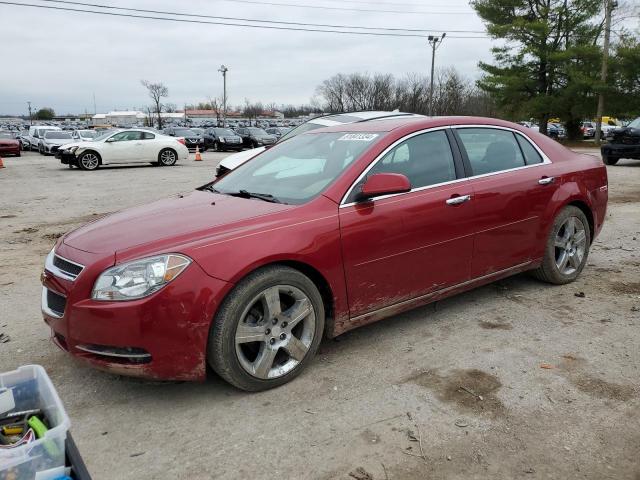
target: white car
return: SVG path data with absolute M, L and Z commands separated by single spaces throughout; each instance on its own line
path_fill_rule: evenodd
M 85 129 L 83 130 L 74 130 L 72 134 L 73 138 L 77 141 L 91 141 L 100 134 L 95 130 Z
M 30 126 L 28 135 L 29 147 L 30 150 L 38 150 L 39 148 L 40 142 L 45 133 L 50 130 L 54 131 L 58 131 L 62 130 L 58 127 L 52 126 L 47 126 L 38 125 L 34 126 Z
M 423 117 L 422 115 L 407 113 L 403 113 L 396 110 L 391 112 L 383 111 L 367 111 L 335 114 L 313 118 L 284 134 L 276 143 L 280 143 L 297 135 L 320 128 L 353 123 L 381 119 L 385 119 L 397 117 Z M 223 159 L 218 166 L 216 172 L 216 176 L 220 177 L 266 150 L 267 147 L 262 146 L 230 155 Z
M 73 142 L 59 149 L 55 156 L 70 167 L 76 166 L 84 170 L 94 170 L 103 165 L 133 163 L 150 163 L 162 166 L 172 166 L 179 160 L 187 160 L 189 153 L 184 143 L 184 138 L 177 138 L 164 135 L 144 129 L 128 129 L 124 130 L 110 130 L 90 141 Z
M 71 132 L 58 130 L 46 130 L 41 137 L 38 146 L 38 150 L 40 154 L 47 155 L 55 154 L 58 149 L 62 146 L 70 143 L 74 141 Z

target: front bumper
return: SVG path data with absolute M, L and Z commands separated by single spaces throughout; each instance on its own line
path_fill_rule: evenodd
M 0 154 L 5 155 L 20 155 L 20 147 L 19 145 L 15 147 L 5 146 L 0 146 Z
M 77 159 L 75 155 L 69 151 L 62 149 L 58 149 L 55 153 L 55 158 L 59 159 L 63 165 L 64 164 L 69 165 L 69 164 L 77 166 Z
M 603 156 L 634 159 L 640 159 L 640 144 L 633 145 L 621 144 L 606 144 L 601 147 L 601 152 Z
M 95 367 L 117 374 L 168 380 L 204 380 L 206 376 L 206 352 L 210 325 L 218 305 L 231 287 L 229 283 L 210 277 L 194 262 L 175 280 L 150 296 L 142 299 L 123 302 L 106 302 L 91 300 L 91 291 L 98 275 L 113 263 L 113 255 L 107 258 L 74 249 L 60 242 L 55 252 L 60 256 L 86 266 L 75 280 L 64 279 L 45 268 L 43 275 L 42 313 L 45 321 L 52 331 L 52 340 L 63 350 Z

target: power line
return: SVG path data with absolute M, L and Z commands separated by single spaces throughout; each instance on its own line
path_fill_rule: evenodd
M 105 9 L 111 9 L 135 12 L 167 15 L 192 17 L 233 21 L 288 25 L 312 27 L 333 28 L 383 31 L 416 32 L 426 33 L 435 31 L 439 29 L 419 29 L 403 28 L 381 27 L 372 27 L 348 25 L 328 24 L 322 24 L 302 22 L 297 22 L 255 19 L 236 17 L 217 16 L 200 14 L 190 14 L 182 12 L 164 11 L 132 8 L 109 5 L 82 2 L 66 0 L 38 0 L 42 2 L 73 5 Z M 486 31 L 474 30 L 447 30 L 456 33 L 473 33 L 484 34 Z
M 304 5 L 292 3 L 286 3 L 267 1 L 263 2 L 255 0 L 219 0 L 222 1 L 236 3 L 252 4 L 259 5 L 282 6 L 298 8 L 318 9 L 329 10 L 347 11 L 368 12 L 400 14 L 416 14 L 429 15 L 440 14 L 444 15 L 475 14 L 475 12 L 433 12 L 410 10 L 393 10 L 371 9 L 344 7 L 335 7 L 315 5 Z
M 85 9 L 74 9 L 66 7 L 25 3 L 21 3 L 6 1 L 0 1 L 0 4 L 6 5 L 47 9 L 51 10 L 75 12 L 110 16 L 165 21 L 183 23 L 218 25 L 250 28 L 280 30 L 322 33 L 330 33 L 354 35 L 361 35 L 390 37 L 427 38 L 427 35 L 415 34 L 410 33 L 406 34 L 363 31 L 353 31 L 322 29 L 306 28 L 286 27 L 270 25 L 258 25 L 213 21 L 179 18 L 158 17 L 147 15 L 136 15 L 121 13 L 100 11 Z M 451 38 L 466 39 L 477 39 L 490 38 L 485 35 L 483 36 L 451 36 Z

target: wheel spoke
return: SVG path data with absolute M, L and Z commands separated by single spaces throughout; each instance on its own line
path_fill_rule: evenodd
M 279 287 L 275 286 L 268 289 L 263 292 L 263 304 L 265 309 L 264 316 L 270 319 L 275 317 L 281 313 L 280 294 Z
M 265 343 L 258 356 L 254 362 L 253 366 L 255 375 L 260 378 L 268 378 L 268 375 L 272 367 L 275 357 L 277 353 L 277 349 L 272 348 Z
M 240 323 L 237 328 L 235 337 L 238 344 L 253 342 L 260 342 L 266 340 L 265 331 L 264 327 L 260 326 L 255 326 L 245 323 Z
M 288 318 L 287 322 L 288 322 L 290 328 L 294 328 L 301 320 L 308 316 L 311 312 L 311 306 L 309 300 L 305 298 L 301 300 L 297 300 L 294 305 L 284 312 L 282 313 Z
M 573 268 L 577 269 L 580 265 L 581 262 L 577 254 L 576 252 L 576 254 L 569 256 L 569 263 Z
M 564 271 L 567 265 L 569 258 L 569 254 L 565 251 L 563 251 L 561 255 L 556 264 L 561 273 L 562 272 Z
M 574 242 L 579 246 L 583 246 L 586 241 L 586 235 L 584 230 L 578 230 L 574 235 Z
M 293 358 L 298 361 L 302 361 L 308 351 L 308 347 L 300 340 L 294 336 L 291 336 L 289 342 L 283 347 L 289 354 Z
M 563 249 L 565 249 L 567 244 L 567 239 L 564 238 L 559 236 L 556 236 L 555 243 L 554 242 L 555 247 Z
M 574 235 L 575 231 L 575 221 L 574 217 L 569 217 L 565 223 L 564 236 L 564 240 L 568 240 Z

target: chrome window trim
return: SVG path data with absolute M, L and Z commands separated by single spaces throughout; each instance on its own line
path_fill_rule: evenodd
M 89 353 L 97 355 L 118 358 L 125 358 L 144 359 L 151 358 L 151 354 L 147 353 L 142 354 L 138 353 L 138 354 L 134 353 L 128 354 L 102 351 L 97 349 L 93 349 L 89 346 L 83 345 L 76 345 L 76 349 Z
M 59 315 L 59 313 L 55 312 L 49 308 L 48 303 L 47 294 L 49 290 L 48 288 L 43 286 L 42 289 L 41 304 L 41 308 L 42 312 L 50 316 L 58 319 L 63 318 L 63 315 Z M 62 297 L 66 298 L 65 296 L 53 290 L 50 290 L 54 293 Z
M 48 255 L 45 262 L 45 269 L 50 272 L 55 276 L 74 282 L 82 272 L 86 266 L 70 260 L 60 255 L 53 251 L 53 255 Z M 76 266 L 81 268 L 81 271 L 77 275 L 73 275 L 63 271 L 53 264 L 53 257 L 57 257 Z
M 352 184 L 343 197 L 338 208 L 346 208 L 358 204 L 359 202 L 344 203 L 351 194 L 353 189 L 380 160 L 391 150 L 401 143 L 417 135 L 434 131 L 449 129 L 480 128 L 486 128 L 510 131 L 515 134 L 519 134 L 534 147 L 535 150 L 541 155 L 543 162 L 499 171 L 476 175 L 468 176 L 445 182 L 411 189 L 410 191 L 376 197 L 372 200 L 380 200 L 408 194 L 442 186 L 500 174 L 551 164 L 552 162 L 540 148 L 527 135 L 516 129 L 508 127 L 488 125 L 481 125 L 472 124 L 468 125 L 453 125 L 434 127 L 414 132 L 396 141 L 379 154 L 357 178 Z

